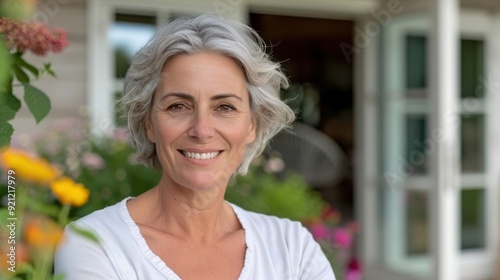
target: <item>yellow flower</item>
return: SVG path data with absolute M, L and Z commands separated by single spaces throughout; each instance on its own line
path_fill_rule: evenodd
M 25 151 L 11 148 L 3 148 L 0 152 L 0 162 L 4 168 L 14 170 L 15 174 L 12 176 L 18 179 L 23 180 L 29 183 L 44 184 L 48 184 L 58 177 L 59 173 L 56 167 L 55 167 L 45 160 L 29 154 Z
M 85 204 L 88 200 L 90 194 L 90 190 L 86 189 L 82 184 L 74 182 L 73 180 L 67 177 L 63 177 L 54 181 L 50 184 L 52 192 L 57 199 L 63 204 L 69 204 L 74 206 L 79 207 Z

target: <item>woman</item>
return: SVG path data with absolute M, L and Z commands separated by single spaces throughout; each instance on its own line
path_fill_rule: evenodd
M 127 115 L 130 133 L 140 161 L 162 171 L 162 178 L 158 185 L 136 198 L 127 198 L 115 205 L 96 212 L 77 221 L 74 225 L 93 232 L 101 242 L 95 243 L 67 230 L 65 241 L 59 248 L 56 257 L 56 273 L 63 273 L 70 279 L 335 279 L 332 269 L 317 243 L 300 223 L 246 211 L 225 201 L 224 194 L 229 181 L 235 173 L 245 174 L 252 159 L 263 150 L 268 140 L 294 120 L 294 112 L 279 99 L 279 89 L 288 85 L 287 80 L 276 63 L 271 62 L 263 50 L 264 43 L 254 31 L 244 25 L 210 15 L 204 15 L 194 18 L 176 20 L 159 32 L 134 58 L 125 80 L 124 96 L 121 102 Z

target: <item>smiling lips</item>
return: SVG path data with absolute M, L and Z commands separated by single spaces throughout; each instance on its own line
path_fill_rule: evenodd
M 194 152 L 182 151 L 182 154 L 187 157 L 190 158 L 200 160 L 207 160 L 212 159 L 219 155 L 220 152 L 219 151 L 215 152 L 199 153 Z

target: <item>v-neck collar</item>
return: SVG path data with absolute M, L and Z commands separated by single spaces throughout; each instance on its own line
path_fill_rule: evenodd
M 120 202 L 119 209 L 120 216 L 129 229 L 134 239 L 140 248 L 143 255 L 167 280 L 183 280 L 170 268 L 169 268 L 163 260 L 151 250 L 146 241 L 142 235 L 138 226 L 132 218 L 126 204 L 128 200 L 133 199 L 133 197 L 128 197 Z M 250 279 L 250 272 L 254 262 L 253 241 L 254 240 L 245 216 L 244 210 L 234 204 L 227 202 L 232 208 L 236 215 L 244 231 L 246 248 L 244 265 L 237 280 L 245 280 Z

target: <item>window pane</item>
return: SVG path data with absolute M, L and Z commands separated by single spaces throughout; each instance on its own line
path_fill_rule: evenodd
M 407 170 L 408 174 L 422 174 L 427 172 L 427 168 L 426 145 L 426 129 L 427 121 L 425 115 L 407 115 L 406 122 L 406 130 L 407 135 L 406 144 L 406 148 Z
M 484 77 L 484 42 L 479 40 L 461 40 L 461 97 L 464 98 L 468 97 L 471 98 L 481 98 L 484 94 L 484 87 L 480 84 Z
M 461 205 L 460 209 L 461 213 L 461 236 L 460 241 L 462 250 L 473 249 L 479 249 L 485 247 L 486 228 L 485 223 L 485 189 L 466 189 L 461 191 Z
M 429 230 L 428 207 L 428 197 L 426 192 L 422 191 L 408 190 L 406 196 L 408 206 L 406 212 L 406 254 L 411 256 L 425 254 L 429 253 Z
M 115 78 L 124 78 L 129 66 L 132 58 L 136 51 L 146 43 L 154 34 L 156 30 L 156 18 L 152 16 L 132 15 L 124 14 L 116 14 L 115 21 L 112 25 L 110 31 L 110 38 L 113 50 L 115 61 Z
M 480 172 L 484 171 L 485 155 L 485 150 L 484 146 L 485 142 L 484 115 L 478 114 L 474 114 L 472 115 L 463 115 L 461 121 L 461 166 L 462 172 Z
M 427 40 L 425 36 L 419 36 L 407 35 L 406 38 L 406 85 L 407 89 L 425 89 L 427 86 L 427 51 L 426 43 L 427 45 Z

